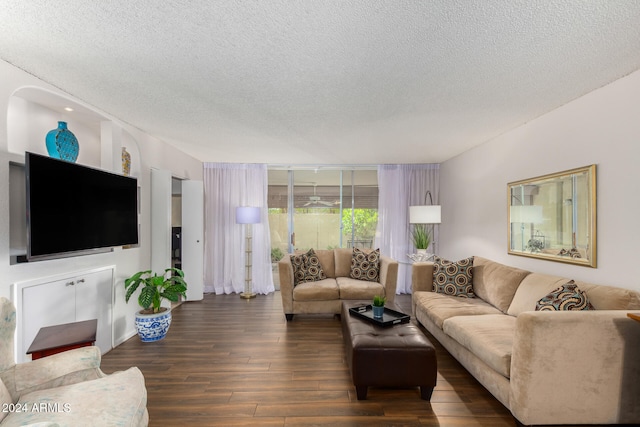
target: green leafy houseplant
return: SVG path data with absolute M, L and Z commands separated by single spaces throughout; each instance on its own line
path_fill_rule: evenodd
M 186 294 L 187 284 L 184 280 L 184 272 L 176 268 L 167 268 L 162 276 L 154 273 L 150 270 L 138 272 L 124 281 L 126 292 L 125 298 L 127 303 L 136 290 L 142 285 L 141 291 L 138 300 L 139 305 L 144 309 L 140 312 L 143 314 L 160 313 L 161 309 L 161 303 L 164 298 L 173 302 L 177 302 L 180 296 L 186 298 Z
M 430 233 L 427 228 L 425 224 L 416 224 L 411 234 L 416 249 L 424 249 L 426 250 L 429 246 L 431 242 L 431 237 Z
M 375 295 L 373 301 L 373 306 L 376 307 L 384 307 L 386 300 L 386 298 L 381 296 Z

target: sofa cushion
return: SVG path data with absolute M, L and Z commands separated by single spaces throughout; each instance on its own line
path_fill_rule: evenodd
M 515 294 L 511 304 L 507 312 L 509 315 L 516 316 L 526 311 L 534 311 L 537 302 L 543 297 L 566 282 L 566 279 L 558 276 L 554 276 L 537 273 L 531 273 L 523 279 Z
M 415 299 L 416 309 L 421 311 L 442 330 L 444 320 L 452 317 L 461 316 L 492 314 L 502 314 L 499 310 L 488 303 L 478 298 L 461 298 L 443 294 L 427 291 L 420 291 L 414 293 L 412 297 Z
M 437 257 L 436 256 L 434 264 L 433 285 L 433 291 L 439 293 L 448 295 L 472 298 L 475 296 L 473 290 L 473 257 L 468 258 L 454 262 Z
M 636 310 L 640 309 L 640 293 L 636 291 L 612 286 L 593 284 L 576 280 L 576 285 L 586 294 L 594 308 L 598 310 Z
M 351 263 L 353 252 L 353 250 L 349 248 L 337 248 L 333 249 L 335 260 L 335 277 L 349 277 L 351 269 Z
M 336 278 L 335 271 L 335 258 L 333 250 L 321 249 L 314 249 L 315 253 L 319 260 L 323 270 L 327 278 Z
M 375 282 L 379 282 L 380 270 L 380 251 L 379 249 L 366 253 L 357 247 L 353 249 L 349 278 Z
M 339 290 L 335 279 L 328 278 L 320 281 L 301 283 L 293 288 L 293 301 L 314 301 L 335 300 L 339 299 Z
M 385 295 L 385 289 L 383 285 L 378 282 L 374 282 L 354 279 L 346 277 L 338 277 L 336 279 L 339 290 L 340 299 L 347 300 L 354 300 L 358 299 L 363 300 L 372 300 L 375 295 Z
M 594 309 L 585 293 L 579 289 L 573 280 L 571 280 L 539 300 L 536 305 L 535 311 L 553 311 L 576 310 L 592 310 Z
M 301 283 L 312 282 L 325 279 L 327 278 L 320 263 L 318 256 L 315 253 L 313 249 L 309 249 L 309 251 L 303 254 L 295 255 L 291 255 L 291 262 L 293 267 L 294 287 Z
M 510 315 L 516 316 L 526 311 L 534 311 L 537 301 L 549 293 L 567 282 L 567 278 L 537 273 L 531 273 L 524 279 L 518 288 L 507 313 Z M 640 309 L 640 293 L 627 289 L 602 285 L 597 285 L 579 281 L 574 281 L 582 291 L 584 291 L 593 307 L 597 310 L 633 310 Z
M 502 314 L 471 316 L 457 316 L 446 319 L 443 324 L 443 331 L 452 338 L 500 374 L 508 378 L 510 377 L 511 356 L 517 318 L 510 316 Z
M 522 281 L 530 272 L 498 263 L 481 257 L 475 256 L 473 262 L 473 292 L 479 297 L 501 310 L 502 312 L 507 313 L 516 291 Z
M 16 426 L 39 423 L 56 423 L 62 426 L 126 426 L 148 425 L 148 415 L 146 410 L 147 394 L 143 377 L 139 369 L 135 367 L 97 379 L 60 387 L 28 393 L 21 397 L 18 403 L 22 408 L 38 408 L 24 412 L 12 412 L 3 421 L 2 426 Z

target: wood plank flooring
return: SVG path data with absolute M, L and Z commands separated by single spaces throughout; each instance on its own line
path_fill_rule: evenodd
M 358 402 L 346 362 L 339 318 L 331 315 L 296 315 L 292 322 L 286 322 L 283 314 L 280 295 L 276 293 L 246 301 L 235 295 L 206 295 L 203 301 L 184 303 L 174 309 L 172 324 L 166 339 L 155 343 L 142 343 L 136 336 L 103 356 L 102 369 L 106 374 L 137 365 L 144 374 L 147 388 L 150 426 L 181 426 L 191 424 L 206 426 L 415 426 L 514 426 L 514 420 L 509 411 L 496 400 L 426 332 L 438 351 L 438 380 L 430 403 L 420 399 L 419 388 L 401 389 L 369 388 L 367 400 Z M 410 295 L 400 295 L 395 303 L 410 314 Z

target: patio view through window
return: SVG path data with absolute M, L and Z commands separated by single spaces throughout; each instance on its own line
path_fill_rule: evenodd
M 378 216 L 378 196 L 377 173 L 376 169 L 359 169 L 355 170 L 318 168 L 318 169 L 284 170 L 269 170 L 268 202 L 272 252 L 272 262 L 274 262 L 274 282 L 278 288 L 277 268 L 275 264 L 284 254 L 311 249 L 329 249 L 343 247 L 373 248 Z

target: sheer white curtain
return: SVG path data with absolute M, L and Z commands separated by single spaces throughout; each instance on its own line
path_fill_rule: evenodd
M 399 261 L 397 294 L 411 293 L 411 264 L 407 255 L 415 251 L 410 237 L 409 206 L 414 205 L 424 205 L 426 192 L 430 191 L 433 197 L 433 204 L 438 204 L 439 197 L 439 164 L 404 164 L 402 165 L 379 165 L 378 170 L 378 185 L 379 189 L 378 212 L 378 222 L 376 234 L 376 247 L 379 247 L 382 253 Z M 438 242 L 438 225 L 434 229 L 433 241 Z
M 244 291 L 245 275 L 245 225 L 236 224 L 236 207 L 241 206 L 261 207 L 261 223 L 252 225 L 252 249 L 253 253 L 252 272 L 253 292 L 260 294 L 266 294 L 274 291 L 274 287 L 271 268 L 270 249 L 271 245 L 268 218 L 267 192 L 268 186 L 267 165 L 255 164 L 204 163 L 205 216 L 205 292 L 213 292 L 217 294 L 239 293 Z

